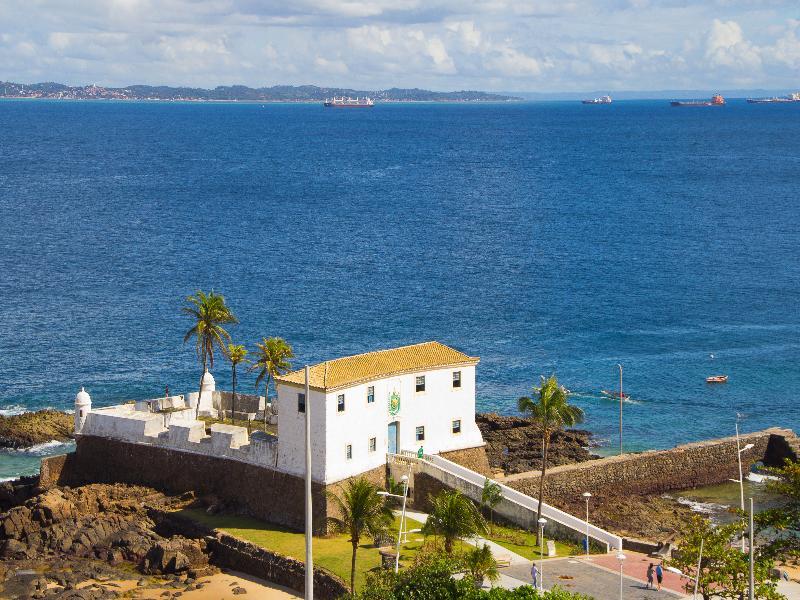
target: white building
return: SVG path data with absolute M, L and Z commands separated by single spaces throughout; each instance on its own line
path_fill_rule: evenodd
M 387 454 L 423 449 L 429 455 L 476 449 L 483 455 L 483 439 L 475 421 L 475 368 L 479 360 L 437 342 L 425 343 L 330 360 L 310 367 L 310 392 L 312 455 L 312 479 L 325 485 L 385 467 Z M 229 393 L 217 391 L 210 373 L 204 375 L 202 392 L 93 408 L 88 394 L 82 389 L 75 401 L 75 435 L 111 438 L 120 441 L 241 461 L 300 477 L 305 475 L 305 369 L 276 378 L 277 400 L 265 406 L 263 397 L 249 397 L 250 413 L 236 412 L 242 418 L 253 418 L 266 407 L 268 418 L 277 414 L 278 437 L 258 431 L 249 435 L 245 427 L 205 423 L 196 419 L 196 414 L 216 416 Z
M 298 370 L 276 379 L 279 446 L 277 464 L 280 470 L 297 475 L 304 474 L 304 455 L 305 407 L 307 402 L 311 409 L 312 479 L 328 484 L 385 466 L 387 453 L 424 450 L 428 455 L 481 447 L 485 444 L 475 421 L 475 367 L 480 360 L 437 342 L 419 344 L 336 359 L 310 367 L 310 398 L 305 399 L 305 370 Z

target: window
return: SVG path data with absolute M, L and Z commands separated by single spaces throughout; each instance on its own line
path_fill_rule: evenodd
M 377 438 L 373 437 L 369 439 L 369 451 L 371 452 L 375 452 L 377 448 L 376 439 Z
M 460 388 L 461 386 L 461 372 L 459 371 L 454 371 L 452 374 L 452 387 L 455 388 Z
M 306 398 L 304 393 L 298 393 L 297 398 L 297 407 L 298 413 L 305 413 L 306 409 Z
M 424 426 L 420 426 L 416 427 L 416 440 L 419 441 L 424 441 L 425 437 L 425 430 Z
M 337 412 L 344 412 L 345 410 L 345 396 L 344 394 L 340 394 L 337 398 Z
M 461 420 L 459 419 L 457 420 L 453 420 L 452 423 L 452 433 L 455 434 L 459 434 L 461 431 Z
M 375 396 L 374 393 L 374 386 L 369 386 L 367 389 L 367 403 L 374 403 Z
M 351 460 L 352 458 L 352 446 L 353 445 L 350 444 L 346 445 L 346 458 L 347 460 Z
M 416 379 L 416 392 L 424 392 L 425 390 L 425 376 L 417 376 Z

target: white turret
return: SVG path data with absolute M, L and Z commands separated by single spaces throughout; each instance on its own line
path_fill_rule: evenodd
M 87 416 L 91 409 L 91 398 L 84 388 L 82 387 L 79 393 L 76 395 L 74 409 L 74 434 L 80 434 L 84 425 Z
M 215 379 L 207 369 L 202 378 L 201 388 L 199 396 L 199 415 L 209 415 L 214 416 L 213 398 L 213 394 L 215 390 Z

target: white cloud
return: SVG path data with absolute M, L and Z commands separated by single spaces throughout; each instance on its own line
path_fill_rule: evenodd
M 371 89 L 389 87 L 564 90 L 696 88 L 736 86 L 744 80 L 760 87 L 794 88 L 800 61 L 800 33 L 795 0 L 533 0 L 527 3 L 516 0 L 111 0 L 1 0 L 0 5 L 0 64 L 4 79 L 28 82 L 32 79 L 122 85 L 134 82 L 210 86 L 237 83 L 259 86 L 279 83 L 341 85 Z
M 745 39 L 741 26 L 735 21 L 722 21 L 714 18 L 706 43 L 706 57 L 712 66 L 743 68 L 758 68 L 761 64 L 759 49 Z

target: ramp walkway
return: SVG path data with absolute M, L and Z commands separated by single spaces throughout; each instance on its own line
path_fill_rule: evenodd
M 403 451 L 399 454 L 388 454 L 387 459 L 388 464 L 397 468 L 398 480 L 403 466 L 411 465 L 413 476 L 422 473 L 435 479 L 447 487 L 459 490 L 475 502 L 480 503 L 483 489 L 487 477 L 439 456 L 424 454 L 421 458 L 412 452 Z M 587 536 L 606 549 L 606 552 L 622 548 L 622 538 L 543 502 L 542 507 L 542 517 L 548 521 L 545 527 L 548 537 L 561 537 L 581 543 Z M 536 522 L 538 501 L 530 496 L 504 485 L 500 482 L 491 480 L 500 486 L 503 498 L 493 511 L 508 521 L 531 531 L 535 531 L 538 527 Z

